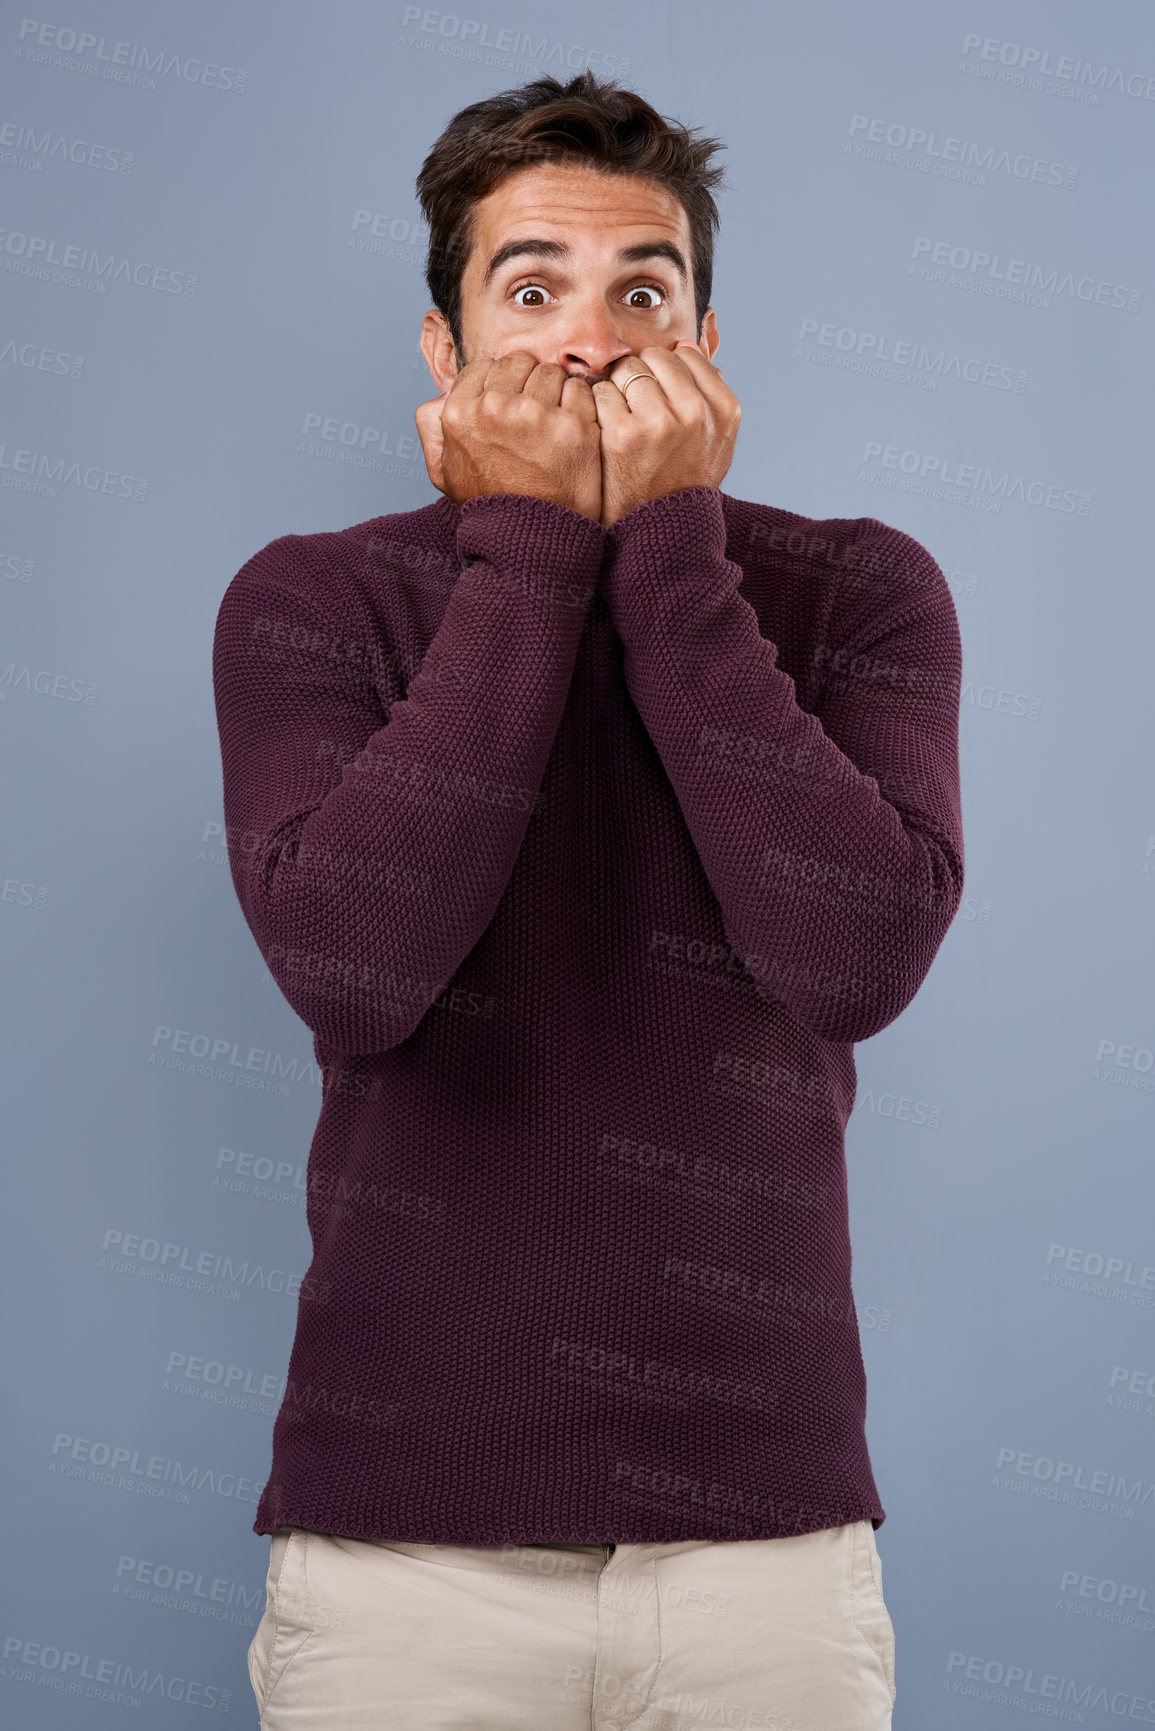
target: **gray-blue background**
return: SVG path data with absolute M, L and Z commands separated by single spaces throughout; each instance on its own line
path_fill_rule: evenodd
M 722 366 L 745 411 L 727 492 L 815 516 L 876 516 L 920 538 L 949 576 L 966 651 L 961 723 L 967 895 L 920 995 L 898 1022 L 857 1051 L 861 1087 L 847 1142 L 873 1463 L 888 1519 L 878 1538 L 897 1643 L 896 1731 L 1012 1724 L 1047 1707 L 1062 1722 L 1155 1724 L 1155 1077 L 1151 926 L 1155 873 L 1150 529 L 1155 20 L 1146 4 L 850 5 L 488 3 L 457 15 L 394 4 L 70 3 L 67 10 L 0 24 L 0 728 L 4 731 L 0 907 L 5 989 L 5 1503 L 0 1714 L 13 1727 L 192 1727 L 214 1713 L 255 1724 L 244 1654 L 262 1607 L 268 1541 L 252 1534 L 308 1251 L 303 1170 L 321 1099 L 308 1033 L 265 972 L 228 878 L 210 669 L 211 631 L 229 577 L 273 536 L 337 527 L 432 501 L 412 417 L 434 390 L 416 346 L 427 298 L 414 176 L 434 136 L 461 105 L 549 70 L 564 78 L 588 63 L 729 145 L 714 293 Z M 126 1667 L 166 1689 L 112 1701 Z

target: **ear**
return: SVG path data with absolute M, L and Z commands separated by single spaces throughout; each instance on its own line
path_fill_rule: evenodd
M 707 308 L 703 318 L 702 329 L 702 334 L 699 346 L 703 348 L 707 359 L 712 362 L 720 342 L 720 336 L 717 330 L 714 310 L 712 306 Z
M 449 390 L 458 371 L 454 341 L 446 319 L 438 309 L 430 309 L 424 316 L 420 341 L 420 348 L 439 393 L 443 394 Z

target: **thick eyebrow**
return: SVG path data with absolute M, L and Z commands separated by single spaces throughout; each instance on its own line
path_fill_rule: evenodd
M 563 242 L 541 238 L 532 237 L 511 241 L 499 249 L 491 258 L 484 274 L 482 287 L 488 286 L 496 272 L 514 257 L 522 256 L 555 260 L 569 260 L 572 256 L 572 249 Z M 642 263 L 650 259 L 663 258 L 672 263 L 679 273 L 684 285 L 688 285 L 689 278 L 687 264 L 680 248 L 670 241 L 641 242 L 621 249 L 617 255 L 618 261 L 623 264 Z

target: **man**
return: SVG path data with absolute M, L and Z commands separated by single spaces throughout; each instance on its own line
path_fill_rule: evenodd
M 271 1537 L 266 1608 L 248 1654 L 264 1727 L 555 1727 L 756 1724 L 806 1731 L 880 1731 L 891 1724 L 895 1652 L 874 1532 L 884 1518 L 865 1443 L 865 1383 L 850 1275 L 844 1135 L 856 1088 L 852 1046 L 890 1024 L 913 999 L 959 906 L 963 883 L 957 728 L 962 653 L 944 574 L 916 540 L 871 518 L 819 521 L 723 494 L 741 410 L 718 369 L 711 289 L 714 147 L 588 72 L 564 85 L 546 77 L 455 115 L 417 182 L 432 234 L 422 350 L 440 394 L 416 412 L 436 502 L 337 531 L 278 538 L 246 563 L 222 599 L 213 656 L 231 870 L 244 915 L 284 995 L 311 1029 L 325 1087 L 308 1169 L 309 1267 L 256 1532 Z

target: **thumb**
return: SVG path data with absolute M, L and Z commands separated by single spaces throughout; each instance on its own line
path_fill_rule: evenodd
M 441 422 L 441 411 L 448 392 L 442 392 L 439 396 L 418 405 L 414 412 L 414 418 L 430 478 L 434 486 L 445 491 L 442 463 L 444 440 Z
M 441 434 L 440 422 L 442 409 L 449 392 L 444 390 L 437 396 L 418 405 L 414 412 L 414 416 L 419 432 L 424 440 L 427 435 L 440 438 Z

